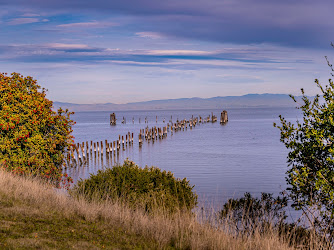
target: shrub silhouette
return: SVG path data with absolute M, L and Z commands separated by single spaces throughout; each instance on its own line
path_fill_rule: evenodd
M 126 160 L 124 164 L 103 170 L 99 170 L 96 175 L 92 174 L 88 179 L 78 181 L 78 182 L 71 191 L 72 195 L 83 194 L 88 200 L 96 199 L 100 200 L 111 199 L 119 200 L 134 208 L 142 207 L 147 211 L 151 211 L 155 209 L 163 209 L 169 212 L 174 212 L 178 210 L 190 210 L 196 206 L 197 202 L 197 195 L 193 192 L 193 188 L 185 178 L 181 179 L 175 178 L 171 172 L 162 171 L 158 168 L 154 167 L 139 168 L 133 161 Z
M 279 197 L 275 198 L 269 193 L 261 193 L 261 198 L 255 198 L 249 193 L 245 193 L 243 198 L 237 199 L 230 199 L 223 205 L 223 209 L 220 211 L 220 217 L 224 218 L 228 217 L 234 221 L 236 226 L 237 231 L 244 230 L 248 231 L 252 231 L 256 226 L 256 230 L 265 230 L 267 226 L 277 226 L 282 225 L 287 217 L 284 209 L 287 205 L 287 197 Z
M 317 233 L 295 223 L 290 223 L 286 222 L 286 218 L 287 218 L 285 209 L 288 204 L 288 196 L 278 196 L 275 198 L 271 193 L 261 193 L 261 198 L 255 198 L 247 191 L 241 199 L 230 199 L 223 205 L 223 209 L 219 213 L 219 218 L 231 221 L 230 225 L 235 226 L 235 232 L 240 235 L 252 235 L 255 233 L 265 234 L 271 231 L 276 231 L 278 235 L 284 238 L 288 241 L 290 245 L 296 247 L 302 245 L 307 246 L 311 246 L 312 241 L 311 236 L 313 236 Z M 318 235 L 317 238 L 322 239 Z

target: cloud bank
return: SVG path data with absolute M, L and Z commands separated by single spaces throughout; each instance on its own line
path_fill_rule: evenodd
M 247 44 L 254 43 L 270 43 L 288 46 L 323 47 L 328 46 L 334 39 L 333 29 L 334 25 L 331 21 L 334 2 L 330 0 L 314 1 L 307 0 L 293 1 L 284 0 L 280 1 L 268 0 L 212 0 L 208 1 L 200 0 L 174 0 L 166 1 L 144 0 L 115 0 L 111 1 L 103 0 L 90 1 L 86 0 L 77 1 L 71 0 L 45 1 L 33 0 L 28 1 L 20 0 L 0 1 L 1 6 L 25 6 L 30 9 L 78 13 L 89 13 L 96 16 L 130 15 L 145 27 L 148 36 L 157 33 L 173 37 L 179 37 L 225 43 Z M 78 23 L 60 24 L 64 27 L 92 27 L 100 24 L 92 22 Z

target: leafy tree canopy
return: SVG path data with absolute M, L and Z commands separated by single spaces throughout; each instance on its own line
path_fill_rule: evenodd
M 62 175 L 62 168 L 65 163 L 64 158 L 65 151 L 73 142 L 73 138 L 71 135 L 73 122 L 70 118 L 71 112 L 60 109 L 56 112 L 52 110 L 53 103 L 46 98 L 46 90 L 38 85 L 36 80 L 31 77 L 24 77 L 17 73 L 13 73 L 9 76 L 4 73 L 0 73 L 0 164 L 13 173 L 36 176 L 49 180 L 54 184 L 59 185 L 62 181 L 68 183 L 72 179 Z
M 289 186 L 290 196 L 296 209 L 303 210 L 312 222 L 320 226 L 320 228 L 325 226 L 329 232 L 333 232 L 334 200 L 334 82 L 329 78 L 329 84 L 324 87 L 316 79 L 315 82 L 322 93 L 313 99 L 307 97 L 302 89 L 302 99 L 303 103 L 298 107 L 302 112 L 303 120 L 292 123 L 280 116 L 281 126 L 276 126 L 280 129 L 281 135 L 281 140 L 289 150 L 288 157 L 288 163 L 289 167 L 286 179 Z M 290 97 L 297 102 L 294 96 Z

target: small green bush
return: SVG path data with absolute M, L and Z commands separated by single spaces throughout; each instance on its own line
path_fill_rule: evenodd
M 97 174 L 91 174 L 90 178 L 78 181 L 78 182 L 71 191 L 72 195 L 83 195 L 89 200 L 95 199 L 102 200 L 110 199 L 124 202 L 131 207 L 138 208 L 145 208 L 147 212 L 156 209 L 164 209 L 170 212 L 174 212 L 180 209 L 190 210 L 196 206 L 197 202 L 197 196 L 193 189 L 194 186 L 190 186 L 189 182 L 186 178 L 182 179 L 175 178 L 171 172 L 162 171 L 158 168 L 154 167 L 139 168 L 133 161 L 126 160 L 124 164 L 103 170 L 99 170 Z
M 235 232 L 241 235 L 253 235 L 255 232 L 264 234 L 271 230 L 276 230 L 280 236 L 286 239 L 291 246 L 298 246 L 302 245 L 306 246 L 310 246 L 311 241 L 311 231 L 297 223 L 290 223 L 286 222 L 287 217 L 285 210 L 288 204 L 288 198 L 285 196 L 275 198 L 271 193 L 261 193 L 261 198 L 255 198 L 247 191 L 241 199 L 230 199 L 223 205 L 223 209 L 219 213 L 219 217 L 222 219 L 228 219 L 232 220 L 231 225 L 235 225 Z
M 261 197 L 260 199 L 252 197 L 247 191 L 242 198 L 238 199 L 229 199 L 227 203 L 224 204 L 223 208 L 220 213 L 220 217 L 223 218 L 229 217 L 235 221 L 237 225 L 242 224 L 245 228 L 245 225 L 252 225 L 250 226 L 258 225 L 264 223 L 270 222 L 271 224 L 278 225 L 282 224 L 287 217 L 286 213 L 284 208 L 287 206 L 288 200 L 286 196 L 274 198 L 272 194 L 268 193 L 261 193 Z

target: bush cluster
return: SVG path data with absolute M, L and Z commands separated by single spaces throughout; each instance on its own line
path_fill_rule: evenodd
M 73 142 L 71 134 L 73 122 L 70 118 L 71 113 L 66 110 L 59 109 L 57 112 L 52 110 L 53 103 L 46 98 L 46 90 L 41 88 L 32 77 L 24 77 L 16 72 L 9 75 L 0 73 L 0 166 L 15 174 L 38 176 L 55 184 L 58 185 L 62 182 L 67 183 L 72 180 L 62 174 L 62 169 L 64 162 L 64 152 Z
M 261 193 L 261 198 L 255 198 L 248 192 L 243 195 L 245 196 L 238 199 L 230 199 L 223 205 L 223 209 L 219 213 L 219 219 L 226 219 L 233 222 L 229 224 L 235 226 L 235 232 L 240 235 L 251 235 L 255 233 L 265 234 L 274 229 L 279 235 L 287 240 L 291 246 L 298 246 L 302 245 L 306 246 L 310 246 L 311 240 L 311 231 L 303 226 L 299 225 L 296 223 L 291 223 L 287 222 L 286 209 L 288 205 L 288 196 L 281 196 L 273 197 L 273 194 L 267 193 Z M 312 232 L 314 236 L 317 232 Z M 320 239 L 322 237 L 316 237 Z
M 171 172 L 162 171 L 158 168 L 154 167 L 149 167 L 141 168 L 136 165 L 132 161 L 126 160 L 123 165 L 119 165 L 112 168 L 108 168 L 104 170 L 99 170 L 97 174 L 91 174 L 90 178 L 84 180 L 80 180 L 73 188 L 71 193 L 75 195 L 82 194 L 89 200 L 96 199 L 101 200 L 112 199 L 124 202 L 131 207 L 136 208 L 140 207 L 146 209 L 146 211 L 151 211 L 158 208 L 162 208 L 169 212 L 173 212 L 182 209 L 190 210 L 196 206 L 197 202 L 197 196 L 189 182 L 186 178 L 182 179 L 175 178 Z
M 236 222 L 236 225 L 244 224 L 245 225 L 258 225 L 264 223 L 269 223 L 272 225 L 278 225 L 282 224 L 287 217 L 284 208 L 287 207 L 288 201 L 287 197 L 283 196 L 283 197 L 278 196 L 277 198 L 274 198 L 272 194 L 268 193 L 261 193 L 261 198 L 254 198 L 251 194 L 247 192 L 242 198 L 238 199 L 229 199 L 227 203 L 224 204 L 223 208 L 220 213 L 221 218 L 229 216 Z

